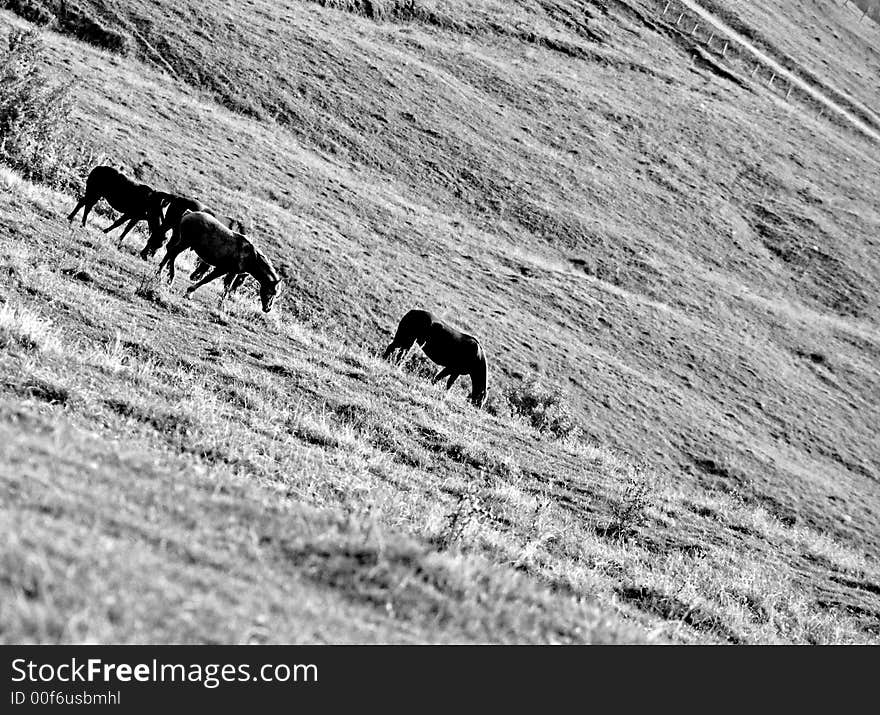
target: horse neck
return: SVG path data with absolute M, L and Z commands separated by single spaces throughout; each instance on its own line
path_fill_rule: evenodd
M 255 278 L 261 285 L 268 283 L 276 283 L 278 278 L 274 270 L 265 258 L 263 258 L 255 250 L 253 254 L 249 256 L 245 263 L 245 271 Z

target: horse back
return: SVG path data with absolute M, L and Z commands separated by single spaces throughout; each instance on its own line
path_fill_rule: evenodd
M 471 372 L 474 365 L 480 361 L 485 360 L 481 345 L 477 339 L 452 327 L 447 325 L 441 321 L 434 320 L 429 329 L 427 339 L 422 347 L 425 354 L 437 364 L 456 369 L 462 372 Z
M 421 342 L 426 339 L 431 326 L 435 321 L 433 315 L 428 311 L 417 309 L 412 309 L 406 313 L 400 321 L 396 333 L 396 338 L 408 342 L 411 338 Z
M 165 216 L 166 225 L 172 226 L 180 221 L 187 212 L 204 212 L 213 215 L 204 204 L 197 200 L 189 197 L 167 194 L 163 194 L 163 200 L 167 202 L 168 206 Z
M 115 209 L 124 213 L 146 211 L 149 199 L 153 191 L 149 186 L 135 182 L 113 167 L 101 165 L 92 169 L 87 180 L 87 191 L 103 197 Z
M 214 266 L 237 272 L 244 272 L 246 265 L 253 261 L 256 249 L 245 237 L 230 230 L 211 214 L 203 211 L 187 211 L 180 220 L 180 236 L 185 246 L 192 248 L 201 259 Z
M 183 208 L 180 223 L 181 235 L 189 241 L 209 240 L 215 242 L 236 243 L 235 234 L 207 211 L 194 210 Z
M 121 172 L 112 166 L 104 165 L 100 165 L 95 167 L 91 170 L 87 179 L 87 183 L 97 185 L 103 187 L 114 184 L 134 183 Z

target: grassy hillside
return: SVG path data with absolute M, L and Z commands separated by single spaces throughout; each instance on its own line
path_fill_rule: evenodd
M 880 528 L 880 364 L 877 147 L 846 123 L 819 118 L 814 104 L 752 80 L 746 56 L 708 51 L 692 65 L 693 42 L 653 2 L 371 3 L 269 3 L 115 3 L 69 2 L 91 25 L 58 16 L 44 35 L 49 73 L 74 85 L 76 131 L 99 154 L 153 185 L 190 193 L 245 221 L 288 280 L 276 312 L 263 319 L 251 293 L 220 314 L 214 288 L 182 301 L 183 279 L 166 291 L 135 254 L 144 237 L 131 237 L 121 252 L 96 226 L 71 231 L 63 219 L 76 200 L 3 173 L 0 206 L 3 517 L 10 540 L 2 551 L 0 631 L 4 640 L 513 641 L 865 641 L 877 638 Z M 761 37 L 761 47 L 826 91 L 876 114 L 870 69 L 876 44 L 856 17 L 829 13 L 815 26 L 785 20 L 794 3 L 780 1 L 757 16 L 730 2 L 724 19 Z M 425 306 L 482 338 L 491 360 L 492 415 L 466 406 L 463 386 L 448 395 L 427 386 L 420 356 L 403 370 L 376 360 L 403 311 Z M 578 430 L 560 440 L 509 414 L 501 393 L 534 380 L 561 384 Z M 30 2 L 0 14 L 0 33 L 52 18 L 53 2 Z M 819 36 L 827 69 L 815 68 L 814 38 Z

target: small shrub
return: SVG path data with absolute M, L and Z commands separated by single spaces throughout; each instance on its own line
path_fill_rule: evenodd
M 462 539 L 478 511 L 477 504 L 477 489 L 475 484 L 468 484 L 458 496 L 454 507 L 445 517 L 443 529 L 436 541 L 438 549 L 442 551 L 450 549 L 454 543 Z
M 484 410 L 489 414 L 502 419 L 508 419 L 514 416 L 512 408 L 505 394 L 498 391 L 490 389 L 484 404 Z
M 410 20 L 418 16 L 420 10 L 417 6 L 415 0 L 314 0 L 320 5 L 363 16 L 377 21 L 386 20 Z
M 40 66 L 44 48 L 38 33 L 15 30 L 4 40 L 0 40 L 0 160 L 15 169 L 26 179 L 59 188 L 75 187 L 80 183 L 79 174 L 93 158 L 82 144 L 73 140 L 69 127 L 72 105 L 70 87 L 51 84 Z
M 100 48 L 123 55 L 128 54 L 131 47 L 129 37 L 115 27 L 106 25 L 87 8 L 80 8 L 69 2 L 59 5 L 56 10 L 56 23 L 60 31 Z
M 133 293 L 137 296 L 167 310 L 178 313 L 182 312 L 181 306 L 174 301 L 174 297 L 167 283 L 163 280 L 158 279 L 154 276 L 147 273 Z
M 576 433 L 577 427 L 569 407 L 566 402 L 564 393 L 559 386 L 546 386 L 536 379 L 506 389 L 504 395 L 514 416 L 522 417 L 534 428 L 558 438 L 572 436 Z
M 2 0 L 0 6 L 13 12 L 23 18 L 37 25 L 48 25 L 54 18 L 50 11 L 38 0 Z
M 652 480 L 639 473 L 633 473 L 629 477 L 620 499 L 612 507 L 612 518 L 609 524 L 604 529 L 604 536 L 625 538 L 634 534 L 639 527 L 643 525 L 647 517 L 647 511 L 654 501 L 655 495 L 655 485 Z
M 65 405 L 71 402 L 73 396 L 70 389 L 65 386 L 52 381 L 40 379 L 36 377 L 28 378 L 24 383 L 13 386 L 13 391 L 22 397 L 36 399 L 51 404 Z
M 0 0 L 0 8 L 7 9 L 35 24 L 47 27 L 109 51 L 121 54 L 127 54 L 131 48 L 131 38 L 116 25 L 109 25 L 95 13 L 88 3 L 82 6 L 72 0 Z

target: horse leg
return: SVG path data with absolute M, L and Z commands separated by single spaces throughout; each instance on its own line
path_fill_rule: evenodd
M 230 294 L 235 293 L 241 285 L 246 279 L 248 274 L 246 273 L 240 273 L 234 276 L 236 277 L 232 280 L 230 290 Z
M 233 287 L 238 277 L 238 274 L 231 272 L 226 275 L 224 279 L 224 289 L 221 295 L 220 302 L 221 309 L 227 298 L 234 289 Z
M 156 272 L 157 277 L 160 273 L 161 275 L 162 270 L 166 264 L 169 260 L 171 255 L 170 251 L 166 250 L 166 253 L 159 265 Z
M 194 270 L 190 273 L 189 279 L 194 282 L 199 280 L 211 269 L 211 265 L 206 262 L 202 259 L 198 257 Z
M 460 376 L 460 374 L 454 373 L 450 375 L 450 376 L 447 382 L 446 390 L 449 390 Z
M 67 217 L 70 224 L 75 217 L 76 213 L 80 210 L 80 208 L 84 207 L 86 203 L 85 200 L 85 196 L 79 200 L 74 209 Z
M 117 244 L 117 248 L 121 248 L 125 237 L 131 229 L 140 219 L 138 218 L 131 218 L 129 223 L 120 235 Z M 130 219 L 130 215 L 124 215 L 112 225 L 104 230 L 104 234 L 108 233 L 119 226 L 127 220 Z
M 116 221 L 102 231 L 106 234 L 117 228 L 123 224 L 130 219 L 130 215 L 123 213 L 121 217 Z
M 189 297 L 193 292 L 201 286 L 222 276 L 229 272 L 229 269 L 225 268 L 217 268 L 215 267 L 209 274 L 193 285 L 188 288 L 185 293 L 185 297 Z
M 168 268 L 169 277 L 168 282 L 170 285 L 174 280 L 174 262 L 180 254 L 191 246 L 183 240 L 179 231 L 172 235 L 170 240 L 165 248 L 165 257 L 159 265 L 159 269 L 155 272 L 158 274 L 162 272 L 162 267 L 166 262 L 170 261 Z
M 139 254 L 143 260 L 147 260 L 150 256 L 156 253 L 162 246 L 164 242 L 167 229 L 166 229 L 162 223 L 156 231 L 151 228 L 151 232 L 146 244 Z
M 162 241 L 154 241 L 154 237 L 151 236 L 139 254 L 143 260 L 147 260 L 150 256 L 158 251 L 162 244 Z
M 449 367 L 444 367 L 433 377 L 431 383 L 435 384 L 441 379 L 450 375 L 452 372 Z
M 166 253 L 159 265 L 155 275 L 160 275 L 165 265 L 168 264 L 169 268 L 168 284 L 171 285 L 173 283 L 175 272 L 174 264 L 179 253 L 186 249 L 179 246 L 174 246 L 170 245 L 166 249 Z
M 120 236 L 120 244 L 127 234 L 131 231 L 134 226 L 142 220 L 140 217 L 136 217 L 131 219 L 131 220 L 125 228 Z
M 174 223 L 172 218 L 166 214 L 160 225 L 159 230 L 164 236 L 168 230 L 174 228 Z
M 82 218 L 82 226 L 85 227 L 89 213 L 101 197 L 91 197 L 87 196 L 84 200 L 85 202 L 85 206 Z

